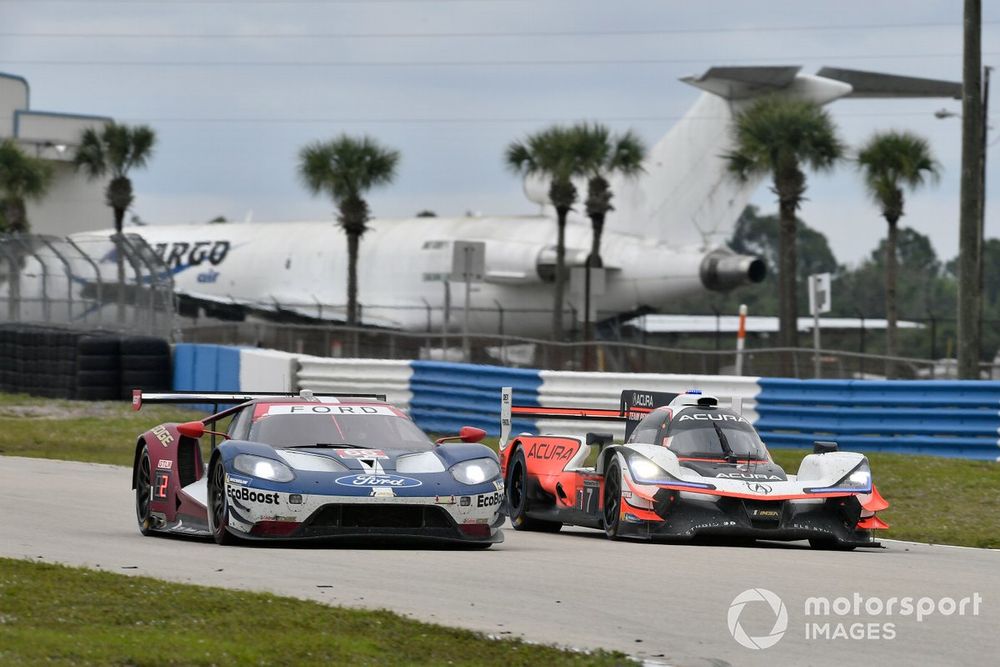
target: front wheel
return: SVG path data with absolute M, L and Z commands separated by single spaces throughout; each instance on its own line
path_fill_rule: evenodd
M 209 475 L 208 490 L 208 510 L 209 526 L 216 543 L 222 545 L 231 545 L 238 544 L 241 540 L 228 531 L 227 527 L 229 510 L 225 487 L 225 474 L 224 467 L 221 462 L 217 460 Z
M 142 535 L 147 536 L 153 534 L 153 521 L 150 509 L 152 494 L 151 466 L 148 448 L 144 445 L 141 451 L 136 472 L 135 499 L 136 513 L 139 530 Z
M 512 526 L 517 530 L 548 532 L 557 532 L 562 528 L 562 523 L 537 519 L 527 516 L 528 505 L 526 464 L 523 450 L 519 446 L 508 464 L 508 473 L 506 483 L 506 490 L 509 516 Z
M 603 521 L 606 534 L 609 539 L 617 539 L 620 535 L 620 529 L 622 477 L 621 469 L 617 457 L 611 462 L 605 475 Z

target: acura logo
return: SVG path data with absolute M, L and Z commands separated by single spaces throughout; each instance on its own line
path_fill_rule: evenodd
M 765 495 L 770 494 L 772 490 L 771 486 L 765 484 L 759 483 L 748 483 L 748 487 L 752 492 Z

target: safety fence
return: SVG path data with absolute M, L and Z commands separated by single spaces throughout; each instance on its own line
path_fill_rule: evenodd
M 137 234 L 107 235 L 95 234 L 66 238 L 42 235 L 0 234 L 0 317 L 11 323 L 54 324 L 71 326 L 82 330 L 107 329 L 154 334 L 172 331 L 175 312 L 172 274 L 154 250 Z
M 513 386 L 515 403 L 525 405 L 617 408 L 622 389 L 643 389 L 674 392 L 696 389 L 722 397 L 739 398 L 744 415 L 754 421 L 765 442 L 772 447 L 811 448 L 815 440 L 835 440 L 843 449 L 991 460 L 1000 459 L 1000 381 L 853 381 L 777 379 L 705 375 L 606 373 L 532 370 L 447 362 L 325 358 L 250 348 L 181 344 L 175 350 L 175 389 L 262 391 L 279 390 L 386 392 L 390 401 L 409 411 L 418 425 L 434 433 L 453 433 L 462 425 L 479 426 L 492 435 L 498 434 L 500 387 Z M 612 431 L 621 438 L 622 429 L 583 421 L 515 420 L 513 432 L 563 432 Z M 204 370 L 191 367 L 203 363 Z

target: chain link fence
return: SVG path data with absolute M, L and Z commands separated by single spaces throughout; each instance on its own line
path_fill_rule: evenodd
M 0 236 L 0 316 L 7 322 L 58 324 L 85 329 L 108 329 L 138 333 L 161 334 L 173 330 L 175 316 L 173 279 L 166 265 L 140 236 L 133 234 L 69 238 L 51 236 L 13 234 Z

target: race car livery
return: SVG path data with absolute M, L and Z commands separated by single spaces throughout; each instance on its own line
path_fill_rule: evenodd
M 693 390 L 683 394 L 634 390 L 622 391 L 619 410 L 514 406 L 510 387 L 502 389 L 500 459 L 506 485 L 508 513 L 515 530 L 557 531 L 564 524 L 602 528 L 610 539 L 625 537 L 664 540 L 712 536 L 783 541 L 808 540 L 814 548 L 848 549 L 881 546 L 873 539 L 873 531 L 889 528 L 876 514 L 889 506 L 873 484 L 869 460 L 861 453 L 839 451 L 835 443 L 818 442 L 793 476 L 775 463 L 749 420 L 742 416 L 738 400 L 723 408 L 718 398 Z M 615 445 L 611 434 L 557 435 L 510 434 L 511 416 L 625 423 L 625 442 Z
M 132 398 L 135 410 L 145 403 L 211 403 L 231 406 L 199 421 L 161 424 L 140 435 L 136 444 L 132 483 L 135 493 L 138 525 L 144 535 L 160 532 L 211 537 L 221 544 L 270 539 L 284 540 L 380 537 L 427 538 L 487 547 L 502 540 L 503 485 L 496 453 L 478 442 L 485 434 L 480 428 L 464 427 L 458 436 L 432 442 L 406 414 L 376 395 L 250 394 L 183 393 L 145 394 L 137 390 Z M 206 434 L 212 437 L 211 450 L 205 463 L 199 442 Z M 207 429 L 229 418 L 226 432 Z

